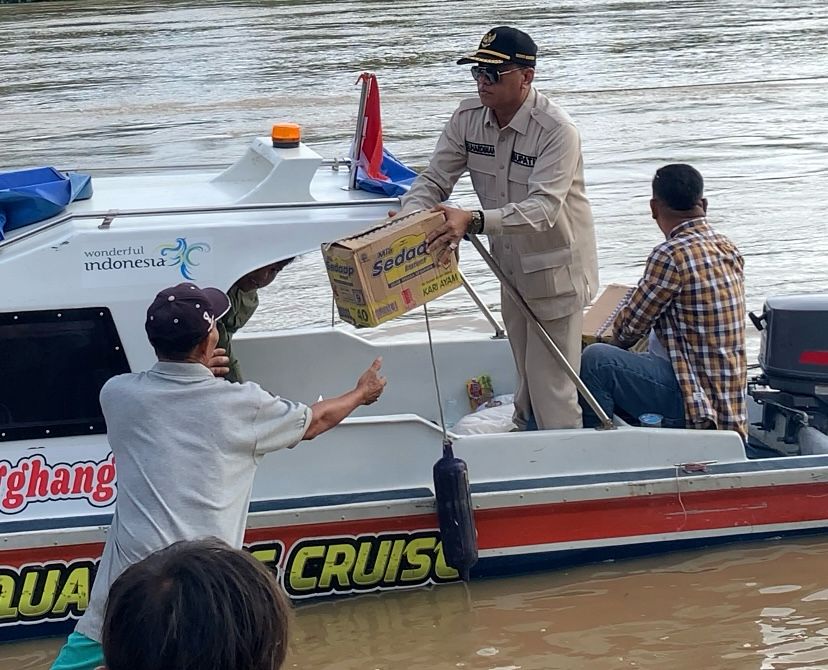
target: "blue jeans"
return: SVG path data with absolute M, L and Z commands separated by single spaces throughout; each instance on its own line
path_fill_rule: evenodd
M 613 414 L 636 420 L 643 413 L 656 413 L 663 416 L 662 426 L 676 428 L 684 426 L 684 402 L 670 361 L 648 353 L 635 353 L 608 344 L 598 343 L 587 346 L 582 353 L 580 376 L 602 408 L 611 418 Z M 600 425 L 597 416 L 584 400 L 580 398 L 585 428 Z

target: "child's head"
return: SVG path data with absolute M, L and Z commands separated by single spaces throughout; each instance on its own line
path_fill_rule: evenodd
M 278 273 L 282 271 L 285 267 L 294 261 L 294 256 L 268 265 L 248 273 L 239 279 L 236 283 L 242 291 L 249 291 L 262 288 L 272 283 Z
M 217 539 L 179 542 L 153 554 L 125 570 L 111 587 L 104 620 L 102 643 L 107 670 L 279 670 L 286 655 L 289 607 L 271 570 L 247 552 L 233 549 Z

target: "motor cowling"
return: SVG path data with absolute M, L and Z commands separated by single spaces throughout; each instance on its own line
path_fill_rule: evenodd
M 828 393 L 828 295 L 795 295 L 767 298 L 761 316 L 750 313 L 751 320 L 761 332 L 759 362 L 770 387 L 787 392 L 811 395 L 820 395 Z

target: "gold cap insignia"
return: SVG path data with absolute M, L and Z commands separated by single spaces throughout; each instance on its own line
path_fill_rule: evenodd
M 496 34 L 493 32 L 488 32 L 482 39 L 480 45 L 481 48 L 485 48 L 489 47 L 496 38 Z

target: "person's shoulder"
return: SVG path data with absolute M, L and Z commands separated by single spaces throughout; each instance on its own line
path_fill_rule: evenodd
M 724 233 L 718 230 L 711 227 L 710 232 L 711 238 L 717 241 L 724 246 L 732 249 L 738 252 L 738 248 L 734 241 L 730 237 Z
M 744 258 L 735 242 L 725 234 L 711 228 L 711 239 L 713 240 L 716 251 L 722 260 L 736 263 L 740 267 L 744 267 Z
M 455 115 L 465 114 L 474 110 L 482 110 L 484 107 L 479 97 L 463 99 L 458 105 L 455 111 Z
M 664 264 L 668 263 L 679 269 L 695 265 L 699 262 L 699 259 L 711 256 L 711 251 L 715 256 L 725 246 L 730 246 L 729 241 L 724 238 L 720 238 L 711 229 L 700 231 L 685 231 L 681 234 L 676 234 L 656 245 L 651 253 L 650 260 Z
M 649 255 L 648 260 L 650 264 L 667 265 L 676 265 L 679 261 L 683 251 L 683 245 L 674 238 L 670 238 L 662 241 L 653 248 Z
M 254 420 L 257 424 L 267 424 L 276 419 L 280 421 L 286 417 L 295 413 L 304 416 L 308 408 L 303 404 L 272 393 L 255 382 L 248 381 L 240 384 L 232 384 L 238 389 L 238 393 L 244 398 L 244 404 L 256 412 Z
M 561 107 L 555 103 L 542 93 L 535 88 L 536 95 L 534 105 L 530 111 L 530 115 L 540 126 L 549 131 L 554 131 L 566 129 L 577 134 L 577 128 L 571 116 Z
M 252 407 L 259 408 L 264 404 L 275 401 L 275 397 L 257 383 L 252 381 L 236 382 L 231 382 L 227 380 L 217 380 L 222 382 L 218 388 L 228 398 Z
M 108 379 L 104 384 L 101 392 L 131 385 L 138 381 L 142 377 L 146 375 L 145 371 L 140 372 L 133 372 L 118 374 Z
M 100 399 L 102 403 L 109 397 L 114 395 L 121 396 L 137 386 L 138 382 L 146 375 L 146 372 L 131 372 L 117 375 L 112 377 L 105 382 L 100 391 Z

